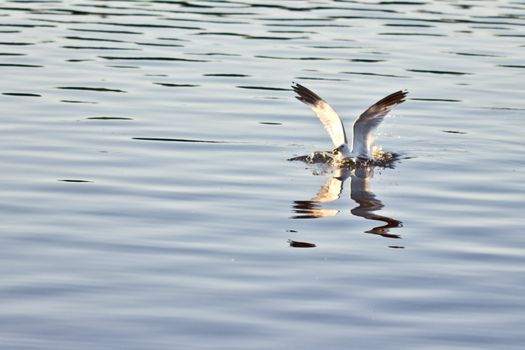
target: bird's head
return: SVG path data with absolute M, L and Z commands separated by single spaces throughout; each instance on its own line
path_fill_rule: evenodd
M 341 144 L 341 145 L 337 147 L 332 150 L 332 154 L 337 158 L 347 158 L 351 157 L 351 153 L 348 145 L 346 144 Z

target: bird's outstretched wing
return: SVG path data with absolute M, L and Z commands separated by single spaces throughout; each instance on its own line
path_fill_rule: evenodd
M 404 91 L 399 91 L 387 96 L 374 104 L 361 114 L 358 119 L 354 122 L 353 129 L 353 146 L 352 153 L 363 158 L 371 158 L 371 150 L 375 137 L 374 132 L 378 126 L 383 120 L 386 115 L 390 112 L 392 108 L 401 103 L 404 102 L 408 92 L 403 90 Z
M 325 101 L 319 96 L 307 88 L 299 84 L 295 84 L 291 86 L 297 94 L 296 98 L 309 106 L 318 117 L 330 136 L 335 147 L 337 147 L 344 143 L 347 144 L 347 139 L 343 124 L 340 118 L 334 109 Z

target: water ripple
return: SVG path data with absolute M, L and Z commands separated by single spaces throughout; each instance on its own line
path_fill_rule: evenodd
M 38 68 L 45 67 L 41 65 L 25 64 L 18 64 L 4 63 L 0 63 L 0 67 L 16 67 L 33 68 Z
M 113 92 L 122 93 L 126 93 L 128 92 L 120 89 L 116 89 L 97 87 L 91 87 L 71 86 L 64 86 L 62 87 L 56 87 L 57 89 L 68 90 L 92 91 L 99 92 Z
M 165 138 L 143 137 L 133 137 L 132 140 L 151 141 L 172 142 L 193 143 L 205 143 L 216 144 L 220 144 L 229 143 L 225 141 L 205 140 L 192 139 L 170 138 Z
M 279 91 L 291 91 L 291 89 L 285 88 L 272 87 L 260 86 L 246 86 L 242 85 L 240 86 L 236 86 L 237 88 L 246 89 L 262 90 Z
M 159 85 L 167 87 L 197 87 L 200 85 L 194 84 L 185 84 L 167 83 L 160 83 L 156 82 L 152 84 Z
M 27 97 L 42 97 L 42 95 L 33 93 L 20 93 L 8 92 L 4 92 L 6 93 L 2 93 L 2 95 L 10 96 Z
M 99 57 L 108 60 L 125 60 L 148 61 L 167 61 L 190 62 L 208 62 L 210 61 L 204 60 L 191 59 L 172 57 L 153 57 L 131 56 L 97 56 Z
M 433 70 L 413 69 L 412 69 L 407 69 L 407 71 L 415 72 L 420 73 L 426 73 L 442 75 L 470 75 L 474 73 L 470 73 L 455 71 Z

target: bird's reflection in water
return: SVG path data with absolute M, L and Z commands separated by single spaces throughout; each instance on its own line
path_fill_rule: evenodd
M 350 198 L 359 205 L 350 210 L 352 214 L 370 220 L 384 222 L 384 225 L 378 226 L 364 232 L 378 235 L 389 238 L 400 238 L 399 235 L 390 233 L 390 229 L 401 227 L 402 223 L 395 219 L 374 213 L 384 207 L 383 203 L 376 196 L 371 190 L 371 181 L 374 173 L 373 166 L 363 166 L 355 169 L 341 168 L 336 170 L 332 177 L 327 180 L 316 196 L 309 200 L 294 201 L 293 210 L 296 215 L 291 217 L 295 219 L 312 219 L 338 215 L 337 214 L 341 211 L 337 209 L 323 209 L 321 204 L 335 201 L 340 198 L 343 188 L 343 184 L 350 177 Z

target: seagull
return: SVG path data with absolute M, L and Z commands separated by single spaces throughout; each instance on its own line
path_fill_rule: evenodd
M 353 137 L 351 146 L 350 148 L 342 121 L 337 113 L 328 103 L 315 93 L 302 85 L 295 83 L 291 87 L 297 95 L 296 98 L 310 107 L 320 120 L 330 137 L 335 147 L 332 152 L 335 162 L 342 163 L 352 159 L 356 161 L 367 162 L 374 160 L 372 152 L 375 135 L 375 131 L 386 115 L 397 105 L 405 101 L 408 92 L 405 90 L 400 90 L 385 97 L 374 104 L 362 113 L 355 121 L 353 125 Z

